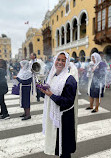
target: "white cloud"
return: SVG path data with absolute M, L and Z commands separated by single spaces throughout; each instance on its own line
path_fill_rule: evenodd
M 19 48 L 22 47 L 22 42 L 25 40 L 25 36 L 27 31 L 29 27 L 33 27 L 40 28 L 43 20 L 48 9 L 48 0 L 10 0 L 0 0 L 0 3 L 3 5 L 0 5 L 0 35 L 4 33 L 5 34 L 10 38 L 11 38 L 12 46 L 12 52 L 13 58 L 16 53 L 17 53 Z M 49 0 L 49 10 L 52 10 L 56 4 L 57 4 L 58 0 Z M 27 25 L 23 24 L 27 21 L 29 21 L 29 25 Z

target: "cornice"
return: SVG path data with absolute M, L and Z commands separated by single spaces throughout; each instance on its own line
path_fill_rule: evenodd
M 59 0 L 59 2 L 54 8 L 51 12 L 50 10 L 50 14 L 48 18 L 43 20 L 42 25 L 43 25 L 47 22 L 49 22 L 52 15 L 56 13 L 56 12 L 63 4 L 66 0 Z
M 51 12 L 51 16 L 50 14 L 51 17 L 63 4 L 66 0 L 60 0 L 59 2 L 54 8 Z

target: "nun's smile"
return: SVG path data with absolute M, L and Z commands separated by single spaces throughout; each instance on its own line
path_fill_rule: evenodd
M 56 71 L 57 75 L 58 74 L 62 71 L 65 66 L 66 60 L 66 58 L 64 54 L 60 54 L 57 59 L 55 63 Z

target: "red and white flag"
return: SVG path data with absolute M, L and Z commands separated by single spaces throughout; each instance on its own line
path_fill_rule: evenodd
M 25 23 L 25 24 L 29 24 L 29 21 L 28 21 L 26 22 Z

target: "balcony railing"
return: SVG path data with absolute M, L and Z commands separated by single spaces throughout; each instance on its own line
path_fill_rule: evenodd
M 55 48 L 55 51 L 59 52 L 57 51 L 62 51 L 67 49 L 76 48 L 81 46 L 85 46 L 88 47 L 89 42 L 89 38 L 87 35 L 86 37 L 79 40 L 73 41 L 69 43 L 65 44 Z

